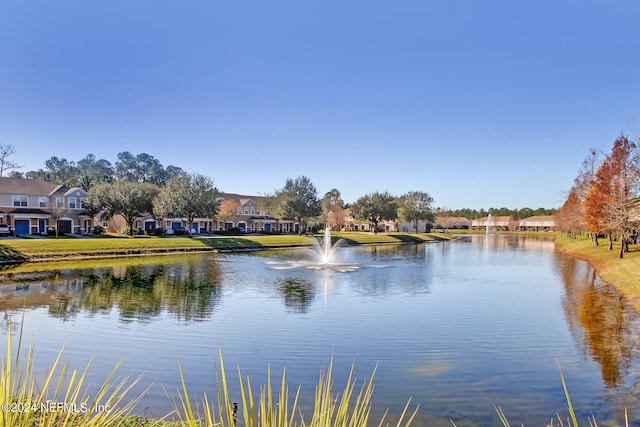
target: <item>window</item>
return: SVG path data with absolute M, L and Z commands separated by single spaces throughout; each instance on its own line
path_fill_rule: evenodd
M 48 198 L 46 197 L 39 197 L 38 200 L 38 207 L 43 208 L 47 208 L 48 206 Z
M 70 197 L 68 200 L 68 204 L 70 209 L 75 209 L 77 207 L 76 204 L 76 198 L 74 197 Z
M 104 228 L 108 227 L 109 224 L 108 221 L 104 220 L 102 221 L 102 225 Z
M 28 196 L 24 195 L 19 195 L 21 196 L 13 196 L 13 206 L 16 207 L 27 207 L 28 205 Z
M 78 208 L 80 209 L 84 208 L 84 200 L 86 199 L 79 198 L 78 201 Z
M 64 208 L 64 197 L 56 197 L 56 207 L 59 208 Z

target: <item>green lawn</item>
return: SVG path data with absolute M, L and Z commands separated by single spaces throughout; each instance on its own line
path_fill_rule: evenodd
M 27 260 L 66 258 L 83 258 L 101 256 L 114 256 L 141 255 L 218 250 L 238 250 L 304 246 L 313 244 L 314 237 L 290 235 L 258 235 L 254 236 L 210 237 L 201 238 L 177 237 L 96 238 L 78 239 L 32 239 L 0 240 L 0 259 L 17 261 Z M 349 244 L 398 243 L 417 243 L 428 241 L 448 239 L 452 237 L 437 233 L 429 234 L 386 233 L 373 234 L 368 233 L 339 233 L 332 237 L 334 241 L 343 237 Z

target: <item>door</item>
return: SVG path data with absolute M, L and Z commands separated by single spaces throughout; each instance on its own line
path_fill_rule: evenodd
M 145 221 L 144 226 L 144 230 L 146 234 L 152 234 L 154 233 L 156 228 L 156 224 L 155 221 Z
M 71 234 L 72 232 L 72 221 L 70 220 L 59 220 L 58 223 L 58 233 L 63 234 Z
M 38 222 L 38 233 L 43 234 L 47 233 L 46 232 L 46 220 L 44 219 L 39 219 Z
M 16 235 L 26 235 L 30 234 L 30 220 L 14 220 L 14 231 Z

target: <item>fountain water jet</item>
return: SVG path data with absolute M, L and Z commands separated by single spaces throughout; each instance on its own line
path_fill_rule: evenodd
M 321 243 L 315 242 L 315 247 L 312 253 L 318 260 L 319 263 L 325 265 L 331 264 L 334 260 L 334 250 L 339 247 L 345 242 L 341 239 L 337 241 L 335 245 L 332 246 L 331 237 L 331 230 L 328 226 L 325 230 Z
M 283 263 L 279 262 L 268 263 L 274 265 L 273 269 L 293 269 L 297 268 L 318 269 L 326 269 L 341 272 L 348 272 L 358 270 L 361 266 L 356 263 L 350 263 L 336 262 L 336 249 L 344 245 L 345 241 L 341 239 L 334 244 L 331 241 L 331 229 L 327 226 L 321 241 L 316 240 L 314 243 L 314 248 L 305 250 L 312 256 L 313 260 L 305 260 L 287 261 Z

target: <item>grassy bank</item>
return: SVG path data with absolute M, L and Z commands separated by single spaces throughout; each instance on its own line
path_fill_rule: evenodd
M 253 250 L 313 245 L 315 238 L 310 236 L 284 235 L 251 235 L 249 236 L 217 237 L 191 238 L 187 237 L 152 237 L 116 238 L 58 239 L 5 239 L 0 242 L 0 261 L 10 261 L 17 262 L 75 258 L 108 257 L 206 251 L 230 251 Z M 437 233 L 422 234 L 390 233 L 371 234 L 367 233 L 338 233 L 332 238 L 336 240 L 342 238 L 349 244 L 419 243 L 429 241 L 450 239 L 452 237 Z
M 618 292 L 625 297 L 636 311 L 640 314 L 640 275 L 640 245 L 630 245 L 629 252 L 624 254 L 624 258 L 619 260 L 619 242 L 615 242 L 612 250 L 608 250 L 608 241 L 601 238 L 599 246 L 594 246 L 589 238 L 585 236 L 572 240 L 565 236 L 556 238 L 556 248 L 572 256 L 588 261 L 598 272 L 601 278 L 607 283 L 615 287 Z

